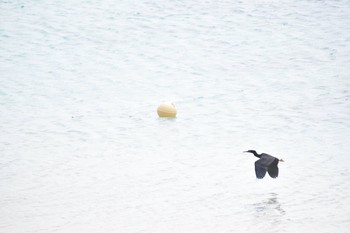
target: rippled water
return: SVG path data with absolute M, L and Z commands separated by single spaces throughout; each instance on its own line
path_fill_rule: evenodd
M 349 159 L 350 115 L 350 4 L 348 0 L 331 1 L 272 0 L 256 1 L 175 1 L 76 1 L 0 1 L 0 200 L 0 232 L 14 233 L 29 232 L 201 232 L 350 232 L 350 164 Z M 252 148 L 283 158 L 278 179 L 256 180 L 254 172 L 254 156 L 241 152 Z M 178 109 L 178 118 L 161 120 L 156 114 L 156 108 L 162 100 L 173 101 Z

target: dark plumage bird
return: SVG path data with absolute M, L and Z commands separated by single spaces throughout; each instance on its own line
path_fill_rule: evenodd
M 279 171 L 278 166 L 277 166 L 279 162 L 284 162 L 283 159 L 279 159 L 270 155 L 265 153 L 259 154 L 254 150 L 250 150 L 246 151 L 243 152 L 245 152 L 255 154 L 253 155 L 257 157 L 260 159 L 255 162 L 255 168 L 256 176 L 258 179 L 262 179 L 265 175 L 267 171 L 272 178 L 277 178 L 278 176 Z

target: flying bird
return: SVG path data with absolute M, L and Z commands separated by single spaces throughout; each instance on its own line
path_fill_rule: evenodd
M 278 166 L 277 166 L 279 162 L 284 162 L 284 160 L 283 159 L 279 159 L 268 154 L 264 153 L 259 154 L 254 150 L 250 150 L 246 151 L 243 151 L 247 153 L 251 153 L 253 154 L 260 159 L 255 162 L 255 169 L 256 177 L 259 179 L 265 178 L 264 177 L 267 171 L 272 178 L 277 178 L 278 176 L 279 171 Z

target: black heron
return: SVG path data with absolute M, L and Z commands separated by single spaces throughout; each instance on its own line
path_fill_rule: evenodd
M 255 169 L 256 177 L 259 179 L 265 178 L 264 177 L 267 171 L 272 178 L 277 178 L 278 176 L 279 171 L 278 166 L 277 166 L 279 162 L 284 162 L 284 160 L 283 159 L 279 159 L 268 154 L 264 153 L 259 154 L 254 150 L 248 150 L 243 152 L 251 153 L 260 159 L 255 162 Z

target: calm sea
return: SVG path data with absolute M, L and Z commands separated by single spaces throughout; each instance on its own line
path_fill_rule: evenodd
M 350 2 L 346 0 L 254 0 L 250 1 L 178 0 L 131 1 L 127 0 L 19 1 L 0 0 L 0 233 L 94 233 L 98 232 L 163 233 L 194 232 L 199 233 L 258 232 L 285 233 L 299 232 L 350 233 Z M 254 170 L 255 157 L 242 151 L 253 149 L 283 158 L 278 179 L 256 180 Z M 156 110 L 161 101 L 171 101 L 177 106 L 178 116 L 174 119 L 158 118 Z

